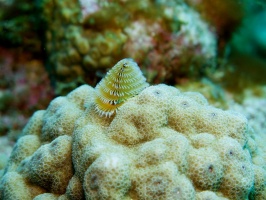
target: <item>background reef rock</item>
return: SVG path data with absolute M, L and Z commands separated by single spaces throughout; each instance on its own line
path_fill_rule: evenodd
M 80 86 L 65 97 L 59 97 L 53 100 L 46 110 L 37 111 L 23 130 L 23 135 L 15 145 L 5 169 L 0 176 L 0 199 L 10 200 L 19 199 L 23 200 L 60 199 L 119 199 L 123 200 L 136 199 L 142 200 L 193 199 L 245 200 L 250 199 L 262 200 L 266 198 L 266 171 L 265 148 L 251 130 L 245 117 L 238 113 L 229 110 L 225 111 L 209 105 L 207 101 L 200 93 L 192 92 L 181 92 L 172 86 L 160 85 L 147 87 L 140 94 L 129 99 L 118 109 L 117 113 L 109 118 L 98 114 L 94 103 L 95 89 L 87 85 Z
M 44 26 L 40 22 L 38 15 L 39 14 L 34 2 L 29 0 L 4 0 L 0 2 L 0 46 L 3 47 L 23 49 L 25 51 L 33 53 L 38 54 L 42 51 L 42 44 L 40 40 L 40 35 L 43 30 Z
M 53 91 L 50 85 L 50 81 L 48 77 L 48 74 L 45 70 L 43 62 L 37 59 L 29 52 L 12 50 L 4 48 L 0 48 L 0 136 L 4 135 L 8 135 L 9 139 L 16 140 L 23 127 L 24 127 L 32 113 L 37 110 L 46 108 L 53 96 Z
M 182 84 L 193 80 L 199 80 L 203 77 L 207 77 L 234 92 L 234 85 L 238 90 L 243 90 L 246 86 L 245 81 L 250 73 L 253 78 L 249 82 L 260 80 L 260 84 L 266 83 L 259 75 L 265 72 L 265 60 L 256 58 L 258 52 L 262 56 L 265 42 L 263 38 L 264 31 L 258 31 L 258 27 L 264 27 L 263 16 L 265 5 L 262 1 L 243 0 L 239 1 L 221 0 L 214 1 L 188 0 L 173 0 L 169 1 L 161 0 L 130 1 L 120 0 L 113 1 L 101 0 L 67 0 L 62 2 L 58 0 L 22 1 L 15 0 L 0 2 L 0 6 L 4 8 L 0 12 L 0 39 L 1 45 L 17 48 L 21 50 L 33 53 L 36 59 L 40 59 L 44 63 L 55 91 L 56 95 L 65 94 L 79 85 L 86 83 L 96 85 L 108 68 L 124 57 L 133 57 L 141 67 L 149 82 L 154 83 Z M 243 55 L 234 53 L 240 50 L 251 49 L 256 49 Z
M 38 1 L 18 0 L 11 1 L 1 1 L 0 6 L 4 8 L 0 12 L 0 45 L 17 48 L 21 51 L 31 52 L 35 58 L 44 62 L 53 86 L 57 95 L 65 94 L 79 85 L 86 83 L 94 86 L 100 80 L 107 69 L 121 59 L 127 57 L 133 57 L 142 68 L 149 82 L 156 83 L 180 84 L 207 76 L 209 78 L 234 92 L 245 89 L 247 83 L 258 82 L 265 85 L 264 79 L 260 75 L 265 73 L 265 60 L 263 54 L 265 48 L 264 31 L 257 27 L 264 27 L 265 3 L 261 1 L 243 0 L 238 1 L 222 0 L 211 1 L 191 0 L 156 0 L 135 1 L 119 0 L 112 1 L 102 0 L 70 0 L 62 1 L 42 0 Z
M 50 1 L 40 1 L 39 8 L 42 13 L 43 24 L 46 24 L 45 37 L 45 46 L 48 57 L 48 69 L 53 76 L 57 94 L 61 94 L 85 82 L 95 85 L 110 65 L 111 67 L 119 60 L 126 57 L 131 57 L 137 61 L 146 75 L 149 82 L 159 83 L 161 82 L 176 83 L 185 78 L 198 77 L 211 71 L 215 67 L 216 47 L 216 39 L 215 30 L 206 23 L 196 11 L 181 1 L 151 1 L 147 0 L 127 1 L 112 1 L 82 0 Z

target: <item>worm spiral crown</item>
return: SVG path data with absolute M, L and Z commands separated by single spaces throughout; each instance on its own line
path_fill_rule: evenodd
M 118 62 L 97 85 L 95 90 L 96 92 L 95 103 L 95 107 L 97 111 L 100 115 L 110 116 L 117 111 L 118 107 L 122 105 L 124 101 L 142 91 L 148 84 L 139 67 L 136 62 L 132 59 L 127 58 Z

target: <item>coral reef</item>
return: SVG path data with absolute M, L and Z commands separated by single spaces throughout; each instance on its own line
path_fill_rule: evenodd
M 210 104 L 218 108 L 227 109 L 229 108 L 229 104 L 232 99 L 221 86 L 207 78 L 202 78 L 201 80 L 191 81 L 187 82 L 187 81 L 174 86 L 177 88 L 181 91 L 186 92 L 186 91 L 197 92 L 201 93 L 208 101 Z
M 182 92 L 171 86 L 161 84 L 148 87 L 134 97 L 130 98 L 121 105 L 116 113 L 109 118 L 98 115 L 95 106 L 95 89 L 87 85 L 80 86 L 65 97 L 58 97 L 52 101 L 46 110 L 37 111 L 32 117 L 23 130 L 23 135 L 15 145 L 0 182 L 0 199 L 10 200 L 17 199 L 112 199 L 211 199 L 228 199 L 241 200 L 250 198 L 262 200 L 266 198 L 266 174 L 265 163 L 256 160 L 263 160 L 264 153 L 257 144 L 256 138 L 253 138 L 246 117 L 231 111 L 226 111 L 212 107 L 200 93 L 192 92 Z
M 232 102 L 230 106 L 231 109 L 241 113 L 246 116 L 249 121 L 250 126 L 254 131 L 255 134 L 252 134 L 252 138 L 256 141 L 257 146 L 255 150 L 260 154 L 264 156 L 257 158 L 253 159 L 253 162 L 264 167 L 265 169 L 266 163 L 266 148 L 265 144 L 266 138 L 266 127 L 265 123 L 266 117 L 266 110 L 264 109 L 266 105 L 266 99 L 264 98 L 260 98 L 252 96 L 250 96 L 245 98 L 241 105 L 240 104 Z M 266 175 L 261 174 L 262 179 Z M 262 172 L 258 172 L 258 176 Z
M 46 27 L 44 35 L 45 39 L 44 45 L 48 59 L 48 68 L 55 86 L 56 94 L 65 95 L 74 88 L 85 83 L 95 86 L 107 69 L 121 59 L 125 57 L 132 57 L 141 65 L 144 72 L 147 76 L 148 82 L 159 83 L 163 82 L 174 83 L 179 82 L 179 78 L 195 78 L 207 73 L 215 68 L 216 46 L 216 41 L 215 30 L 210 27 L 200 16 L 197 12 L 183 2 L 171 1 L 146 1 L 138 0 L 133 2 L 116 0 L 117 1 L 79 0 L 68 0 L 63 3 L 58 0 L 54 1 L 40 1 L 37 6 L 42 14 L 43 23 Z
M 41 50 L 42 45 L 40 39 L 39 30 L 42 28 L 37 16 L 38 14 L 35 9 L 35 5 L 32 1 L 26 0 L 8 0 L 6 1 L 0 1 L 0 8 L 1 6 L 0 15 L 0 43 L 2 48 L 4 46 L 9 48 L 12 47 L 20 48 L 23 47 L 23 51 L 33 52 L 38 54 Z
M 7 164 L 8 160 L 9 157 L 12 151 L 13 145 L 14 147 L 14 142 L 11 142 L 8 138 L 4 136 L 0 136 L 0 145 L 1 143 L 0 148 L 0 178 L 4 172 L 4 169 Z
M 0 66 L 1 64 L 0 74 L 0 135 L 8 135 L 11 140 L 16 139 L 29 118 L 33 112 L 39 109 L 44 109 L 48 105 L 52 98 L 53 94 L 48 76 L 44 68 L 44 64 L 39 60 L 32 58 L 31 54 L 24 52 L 21 53 L 16 51 L 0 48 Z
M 259 200 L 266 200 L 266 150 L 265 103 L 266 45 L 266 14 L 264 1 L 243 0 L 239 1 L 219 0 L 214 1 L 206 0 L 136 0 L 132 1 L 122 0 L 43 0 L 31 2 L 27 0 L 0 1 L 0 27 L 0 199 L 8 200 L 81 199 L 187 199 L 204 200 L 208 199 Z M 105 79 L 93 88 L 111 66 L 124 57 L 132 57 L 138 62 L 147 78 L 147 82 L 177 85 L 178 89 L 162 84 L 149 87 L 138 68 L 130 81 L 121 62 L 117 64 L 118 72 L 113 69 Z M 50 79 L 56 95 L 63 95 L 50 102 L 54 94 L 50 86 Z M 256 99 L 245 96 L 245 92 L 250 92 Z M 126 59 L 135 70 L 136 63 Z M 131 87 L 121 87 L 122 82 L 127 83 Z M 231 109 L 225 111 L 212 106 Z M 140 83 L 138 88 L 133 82 Z M 133 78 L 139 77 L 139 82 Z
M 258 147 L 259 151 L 262 151 L 261 155 L 265 156 L 261 159 L 256 159 L 255 162 L 259 163 L 262 165 L 266 166 L 266 149 L 265 145 L 266 135 L 266 123 L 265 125 L 266 117 L 266 110 L 264 109 L 266 106 L 266 98 L 250 97 L 249 98 L 245 98 L 244 102 L 242 104 L 232 103 L 231 102 L 230 108 L 246 116 L 252 129 L 253 129 L 256 134 L 251 135 L 257 142 Z
M 261 108 L 266 108 L 266 99 L 264 98 L 259 98 L 253 97 L 251 98 L 246 98 L 242 104 L 235 104 L 235 103 L 230 106 L 231 109 L 241 113 L 246 116 L 249 121 L 250 126 L 252 127 L 257 134 L 266 134 L 266 126 L 265 122 L 266 118 L 266 110 Z
M 56 94 L 65 94 L 69 89 L 67 88 L 74 88 L 81 84 L 85 83 L 83 78 L 85 72 L 81 66 L 83 57 L 88 53 L 89 47 L 88 41 L 83 37 L 83 33 L 80 21 L 81 21 L 81 12 L 78 0 L 70 0 L 62 1 L 58 0 L 54 1 L 49 0 L 47 1 L 38 1 L 36 6 L 40 13 L 41 22 L 45 28 L 43 32 L 45 51 L 47 55 L 47 68 L 52 80 Z

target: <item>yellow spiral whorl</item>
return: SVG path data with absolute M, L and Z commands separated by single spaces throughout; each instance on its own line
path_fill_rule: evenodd
M 107 116 L 109 117 L 117 111 L 118 107 L 122 105 L 124 101 L 142 91 L 148 84 L 139 67 L 136 62 L 135 63 L 133 59 L 127 58 L 118 62 L 107 74 L 97 85 L 95 89 L 96 93 L 95 100 L 95 107 L 97 112 L 101 115 Z

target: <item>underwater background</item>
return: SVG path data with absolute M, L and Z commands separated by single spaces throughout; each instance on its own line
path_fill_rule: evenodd
M 184 92 L 189 91 L 202 93 L 212 105 L 218 108 L 234 110 L 245 115 L 249 121 L 250 125 L 266 144 L 266 2 L 261 0 L 133 0 L 32 0 L 0 0 L 0 170 L 4 169 L 13 147 L 20 136 L 23 128 L 35 111 L 46 109 L 52 99 L 64 95 L 84 84 L 94 87 L 117 62 L 124 58 L 134 58 L 150 85 L 154 85 L 162 83 L 173 86 Z

